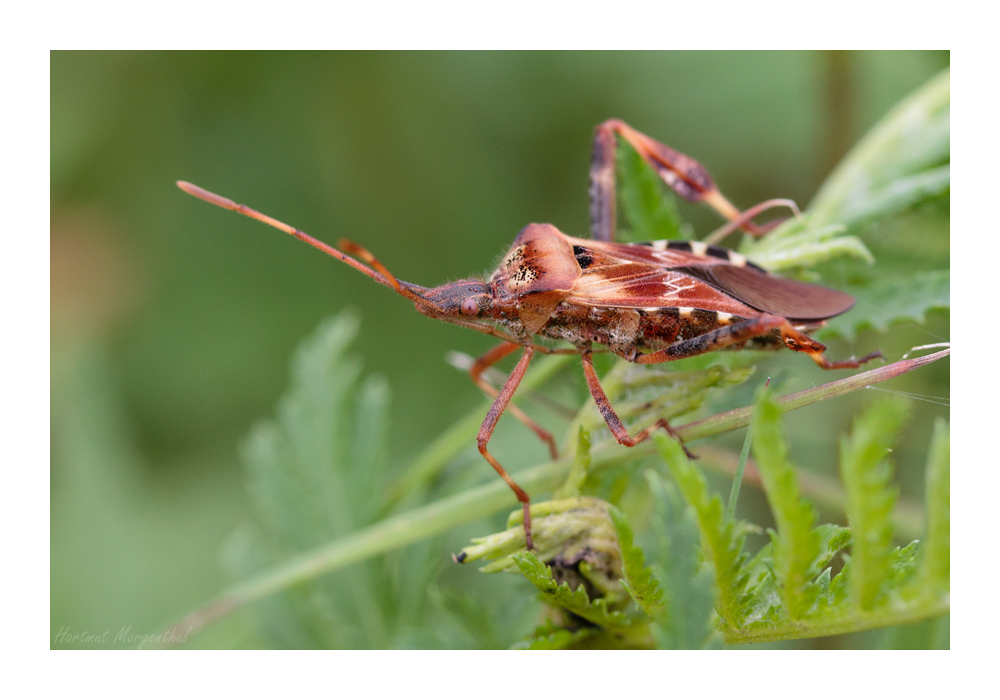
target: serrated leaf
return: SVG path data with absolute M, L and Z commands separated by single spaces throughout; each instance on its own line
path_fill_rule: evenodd
M 536 629 L 528 639 L 517 642 L 510 648 L 516 650 L 557 650 L 566 649 L 585 641 L 599 633 L 599 629 L 592 627 L 587 627 L 572 631 L 548 623 Z
M 689 462 L 683 450 L 677 441 L 663 434 L 658 434 L 654 437 L 659 452 L 687 502 L 694 508 L 698 523 L 703 551 L 713 567 L 719 594 L 716 606 L 717 613 L 728 626 L 737 627 L 741 624 L 743 615 L 743 599 L 748 575 L 742 567 L 747 556 L 742 552 L 746 534 L 734 521 L 725 519 L 723 503 L 717 494 L 711 495 L 702 472 Z
M 520 552 L 512 557 L 523 575 L 538 589 L 549 604 L 564 608 L 573 614 L 601 627 L 608 628 L 618 628 L 627 626 L 630 621 L 621 611 L 608 611 L 607 600 L 601 598 L 591 601 L 588 596 L 586 590 L 582 584 L 572 591 L 567 583 L 559 584 L 554 578 L 550 569 L 531 552 Z
M 776 578 L 774 574 L 773 546 L 768 542 L 746 566 L 751 573 L 749 577 L 746 626 L 768 627 L 788 623 L 788 616 L 783 606 Z M 808 611 L 807 616 L 812 617 L 818 612 L 828 608 L 834 603 L 831 589 L 831 572 L 828 566 L 836 554 L 851 543 L 850 530 L 833 524 L 824 524 L 815 528 L 820 544 L 817 557 L 807 568 L 807 576 L 812 577 L 815 588 L 814 607 Z
M 815 602 L 817 591 L 812 579 L 817 572 L 816 563 L 821 557 L 821 542 L 819 532 L 813 529 L 816 519 L 815 508 L 803 499 L 795 477 L 795 471 L 787 457 L 787 448 L 780 426 L 780 410 L 765 391 L 759 399 L 754 415 L 754 440 L 752 449 L 760 471 L 766 495 L 776 523 L 777 531 L 772 533 L 774 569 L 783 603 L 790 618 L 794 620 L 802 618 Z
M 618 190 L 623 213 L 628 223 L 628 229 L 618 232 L 618 240 L 645 241 L 691 237 L 684 227 L 674 198 L 654 170 L 647 164 L 633 147 L 622 139 L 617 149 L 617 176 L 619 181 Z
M 844 606 L 850 601 L 852 588 L 851 581 L 851 556 L 844 555 L 844 565 L 841 570 L 831 581 L 829 591 L 829 606 Z
M 950 165 L 945 165 L 906 176 L 900 176 L 883 187 L 870 192 L 866 199 L 860 200 L 843 215 L 856 226 L 863 226 L 866 221 L 898 216 L 905 213 L 930 200 L 945 196 L 950 193 Z
M 837 553 L 849 546 L 852 541 L 852 534 L 850 529 L 833 524 L 823 524 L 814 529 L 819 536 L 820 544 L 819 552 L 816 559 L 811 563 L 808 569 L 808 575 L 817 575 L 829 565 Z
M 892 323 L 905 320 L 923 324 L 929 310 L 950 308 L 950 270 L 936 270 L 932 271 L 919 271 L 904 277 L 877 279 L 864 287 L 849 287 L 845 289 L 856 296 L 856 304 L 849 312 L 829 320 L 823 329 L 823 333 L 836 334 L 853 341 L 858 331 L 869 327 L 884 333 Z
M 946 592 L 950 590 L 950 437 L 948 423 L 940 416 L 935 423 L 933 436 L 929 450 L 926 474 L 927 534 L 921 562 L 921 580 L 924 586 L 934 591 Z
M 799 268 L 807 268 L 838 257 L 851 257 L 871 263 L 875 259 L 865 245 L 855 236 L 843 235 L 848 227 L 838 224 L 816 225 L 808 214 L 799 219 L 791 219 L 760 239 L 745 238 L 739 250 L 756 263 L 772 271 L 780 271 Z
M 941 167 L 950 160 L 950 72 L 945 70 L 901 102 L 873 127 L 849 153 L 825 182 L 808 208 L 818 223 L 841 223 L 851 225 L 888 217 L 917 204 L 924 199 L 939 196 L 949 187 L 950 171 Z
M 643 551 L 635 545 L 632 531 L 625 516 L 616 509 L 611 509 L 610 514 L 615 527 L 621 549 L 623 565 L 623 584 L 631 597 L 647 614 L 654 618 L 661 614 L 664 608 L 663 590 L 653 570 L 646 566 Z
M 348 353 L 359 323 L 355 314 L 343 313 L 322 323 L 314 334 L 302 342 L 292 359 L 290 388 L 280 402 L 274 419 L 259 422 L 247 437 L 242 454 L 249 477 L 251 501 L 264 535 L 256 547 L 268 563 L 289 559 L 374 521 L 382 508 L 390 393 L 387 383 L 379 377 L 361 378 L 361 363 Z M 334 575 L 306 581 L 282 594 L 280 625 L 274 623 L 275 616 L 262 615 L 264 640 L 271 646 L 365 648 L 385 648 L 395 645 L 406 627 L 420 623 L 425 605 L 424 584 L 436 567 L 429 546 L 423 545 L 392 555 L 392 565 L 384 559 L 371 560 Z M 395 586 L 396 575 L 406 582 Z
M 918 554 L 919 542 L 915 540 L 904 547 L 897 547 L 891 551 L 888 560 L 887 590 L 899 590 L 903 585 L 917 570 L 918 562 L 917 558 Z
M 851 590 L 852 603 L 857 609 L 867 610 L 873 608 L 889 574 L 888 565 L 892 535 L 891 512 L 898 492 L 891 484 L 893 470 L 890 462 L 885 459 L 905 422 L 908 414 L 908 403 L 898 396 L 888 396 L 872 402 L 861 416 L 855 420 L 851 436 L 841 440 L 841 474 L 847 493 L 846 513 L 853 532 Z
M 703 649 L 711 643 L 714 631 L 711 623 L 715 596 L 715 587 L 710 566 L 702 564 L 698 543 L 700 538 L 693 510 L 688 508 L 674 486 L 652 471 L 647 471 L 646 476 L 654 501 L 655 513 L 651 526 L 655 547 L 655 578 L 662 583 L 663 614 L 657 618 L 656 636 L 658 647 L 664 649 Z

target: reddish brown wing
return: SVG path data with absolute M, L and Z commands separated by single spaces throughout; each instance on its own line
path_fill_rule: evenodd
M 738 254 L 726 249 L 697 242 L 661 241 L 645 244 L 618 244 L 571 238 L 578 262 L 583 272 L 566 301 L 580 305 L 637 308 L 689 307 L 728 313 L 746 318 L 764 312 L 777 314 L 794 321 L 819 321 L 842 313 L 853 306 L 852 296 L 828 288 L 770 276 Z
M 834 289 L 793 280 L 769 276 L 751 268 L 726 265 L 709 266 L 688 266 L 678 271 L 705 282 L 756 309 L 782 316 L 791 321 L 809 322 L 825 320 L 845 312 L 853 306 L 854 300 L 852 296 Z
M 658 249 L 643 245 L 615 244 L 571 238 L 575 257 L 583 273 L 575 281 L 566 302 L 584 306 L 600 306 L 622 308 L 653 308 L 686 307 L 719 311 L 745 317 L 757 315 L 756 311 L 731 296 L 692 276 L 672 269 L 705 261 L 701 258 L 681 251 Z

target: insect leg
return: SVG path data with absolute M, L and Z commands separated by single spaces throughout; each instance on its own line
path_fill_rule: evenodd
M 721 349 L 734 344 L 745 342 L 755 337 L 765 335 L 778 330 L 783 344 L 791 350 L 807 353 L 817 364 L 826 369 L 836 369 L 855 368 L 868 361 L 877 357 L 881 357 L 881 353 L 876 351 L 859 360 L 851 360 L 832 362 L 825 358 L 822 353 L 826 348 L 823 344 L 796 330 L 786 318 L 772 314 L 766 314 L 761 316 L 744 320 L 689 339 L 677 342 L 662 350 L 648 354 L 636 356 L 632 361 L 642 364 L 655 364 L 694 356 Z
M 685 200 L 696 203 L 705 202 L 730 221 L 741 219 L 741 212 L 721 194 L 707 170 L 697 161 L 634 129 L 621 120 L 611 119 L 599 125 L 595 132 L 590 173 L 590 187 L 591 235 L 593 239 L 610 242 L 614 241 L 616 192 L 615 175 L 615 134 L 624 138 L 658 174 L 663 181 Z M 751 216 L 741 221 L 738 227 L 756 235 L 765 232 L 748 220 Z
M 476 360 L 469 370 L 469 375 L 473 382 L 494 399 L 498 396 L 498 390 L 481 375 L 485 370 L 493 365 L 522 346 L 512 342 L 503 342 L 486 353 Z M 544 442 L 548 445 L 551 458 L 554 460 L 558 458 L 558 450 L 553 435 L 539 425 L 522 411 L 518 406 L 511 404 L 509 409 L 517 419 L 530 429 Z
M 591 350 L 587 349 L 581 355 L 582 362 L 586 381 L 597 406 L 610 430 L 620 444 L 631 447 L 645 440 L 655 430 L 662 427 L 673 437 L 678 440 L 688 457 L 692 459 L 697 458 L 687 448 L 682 441 L 669 425 L 666 419 L 659 419 L 654 424 L 639 432 L 634 436 L 629 436 L 628 431 L 612 407 L 600 383 L 593 366 Z
M 478 436 L 478 448 L 480 452 L 514 492 L 523 507 L 525 535 L 527 549 L 534 549 L 531 534 L 530 497 L 512 478 L 486 448 L 498 421 L 511 399 L 526 371 L 534 352 L 531 346 L 526 346 L 521 358 L 510 375 L 507 381 L 499 392 L 480 429 Z M 494 350 L 506 349 L 503 345 Z

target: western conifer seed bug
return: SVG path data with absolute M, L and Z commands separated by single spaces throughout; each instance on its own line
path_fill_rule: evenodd
M 782 347 L 806 353 L 824 369 L 854 368 L 882 354 L 876 351 L 861 359 L 831 362 L 822 354 L 826 347 L 808 336 L 827 320 L 852 308 L 852 296 L 829 288 L 773 276 L 736 252 L 701 241 L 664 240 L 641 243 L 615 243 L 615 136 L 625 139 L 677 194 L 688 201 L 708 204 L 730 221 L 725 231 L 740 229 L 759 236 L 767 229 L 751 222 L 764 209 L 788 200 L 772 200 L 742 212 L 722 196 L 705 168 L 698 162 L 637 131 L 620 120 L 608 120 L 596 128 L 590 173 L 591 239 L 569 237 L 550 224 L 530 224 L 523 228 L 489 280 L 469 278 L 430 289 L 396 279 L 366 248 L 343 238 L 335 249 L 297 229 L 243 205 L 183 181 L 176 184 L 187 193 L 271 225 L 331 255 L 413 302 L 420 313 L 500 338 L 501 343 L 478 359 L 468 371 L 473 381 L 495 399 L 478 433 L 478 450 L 514 492 L 523 508 L 527 549 L 533 549 L 529 497 L 488 450 L 488 442 L 501 415 L 507 408 L 547 444 L 554 459 L 558 455 L 554 437 L 510 402 L 535 352 L 580 354 L 587 385 L 607 425 L 620 444 L 634 446 L 660 427 L 672 432 L 664 418 L 631 436 L 609 403 L 592 364 L 592 344 L 600 344 L 627 361 L 642 364 L 661 363 L 724 349 Z M 483 371 L 520 348 L 523 354 L 499 391 L 483 377 Z M 534 343 L 534 338 L 568 342 L 573 347 L 556 349 Z

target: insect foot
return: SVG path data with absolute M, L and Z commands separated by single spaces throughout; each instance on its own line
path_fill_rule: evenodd
M 567 499 L 542 502 L 531 507 L 534 553 L 539 560 L 549 565 L 557 582 L 566 583 L 574 590 L 583 584 L 591 600 L 604 597 L 610 601 L 626 600 L 627 595 L 621 585 L 622 559 L 614 525 L 608 513 L 611 504 L 595 497 L 576 497 Z M 481 560 L 491 560 L 480 570 L 486 573 L 504 572 L 517 573 L 519 569 L 512 557 L 515 553 L 526 551 L 522 510 L 510 514 L 505 531 L 474 539 L 474 544 L 465 548 L 452 558 L 459 563 Z

